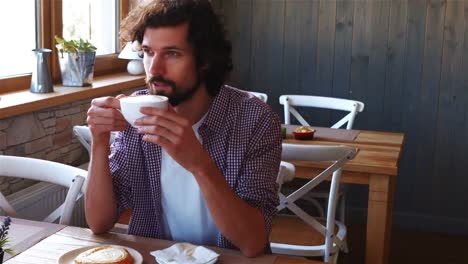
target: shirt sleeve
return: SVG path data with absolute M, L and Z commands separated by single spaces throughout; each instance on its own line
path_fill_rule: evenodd
M 117 211 L 116 220 L 126 208 L 133 208 L 131 186 L 128 171 L 128 166 L 127 162 L 128 160 L 126 157 L 127 153 L 126 148 L 124 144 L 123 132 L 119 132 L 111 146 L 111 152 L 109 158 L 110 173 L 113 180 L 113 189 L 117 204 Z
M 269 236 L 272 226 L 272 220 L 279 202 L 276 180 L 281 160 L 281 146 L 282 142 L 281 131 L 281 124 L 277 115 L 272 112 L 266 112 L 260 119 L 251 135 L 250 144 L 241 169 L 241 173 L 238 184 L 239 196 L 251 205 L 259 209 L 263 215 L 267 234 Z

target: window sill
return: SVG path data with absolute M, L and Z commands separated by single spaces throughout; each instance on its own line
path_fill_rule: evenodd
M 54 85 L 54 93 L 38 94 L 32 93 L 28 90 L 0 94 L 0 119 L 16 116 L 22 114 L 56 106 L 77 101 L 103 96 L 126 89 L 134 88 L 145 84 L 145 75 L 132 76 L 125 72 L 94 77 L 93 86 L 79 87 L 65 87 L 61 85 Z

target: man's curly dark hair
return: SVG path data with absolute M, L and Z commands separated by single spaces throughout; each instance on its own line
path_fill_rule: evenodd
M 215 13 L 209 0 L 156 0 L 134 8 L 122 22 L 120 34 L 121 39 L 125 41 L 138 41 L 141 45 L 146 27 L 155 28 L 169 26 L 175 26 L 187 22 L 189 23 L 188 36 L 188 40 L 194 51 L 197 69 L 201 80 L 205 82 L 208 92 L 211 96 L 215 96 L 219 91 L 226 79 L 228 74 L 233 69 L 231 54 L 231 43 L 226 38 L 226 34 L 222 24 L 219 18 Z

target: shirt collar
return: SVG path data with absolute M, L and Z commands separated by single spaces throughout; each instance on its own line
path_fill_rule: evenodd
M 220 90 L 218 94 L 214 98 L 212 104 L 209 108 L 204 121 L 200 127 L 200 129 L 207 129 L 213 131 L 218 131 L 225 127 L 224 120 L 223 118 L 218 118 L 221 116 L 226 116 L 227 105 L 229 101 L 229 96 L 228 92 L 229 88 L 225 85 L 223 85 Z

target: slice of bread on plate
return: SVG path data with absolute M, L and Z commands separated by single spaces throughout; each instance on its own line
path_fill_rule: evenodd
M 127 250 L 123 247 L 111 245 L 107 245 L 105 246 L 101 246 L 92 248 L 81 253 L 74 259 L 74 264 L 133 264 L 134 262 L 133 258 Z

